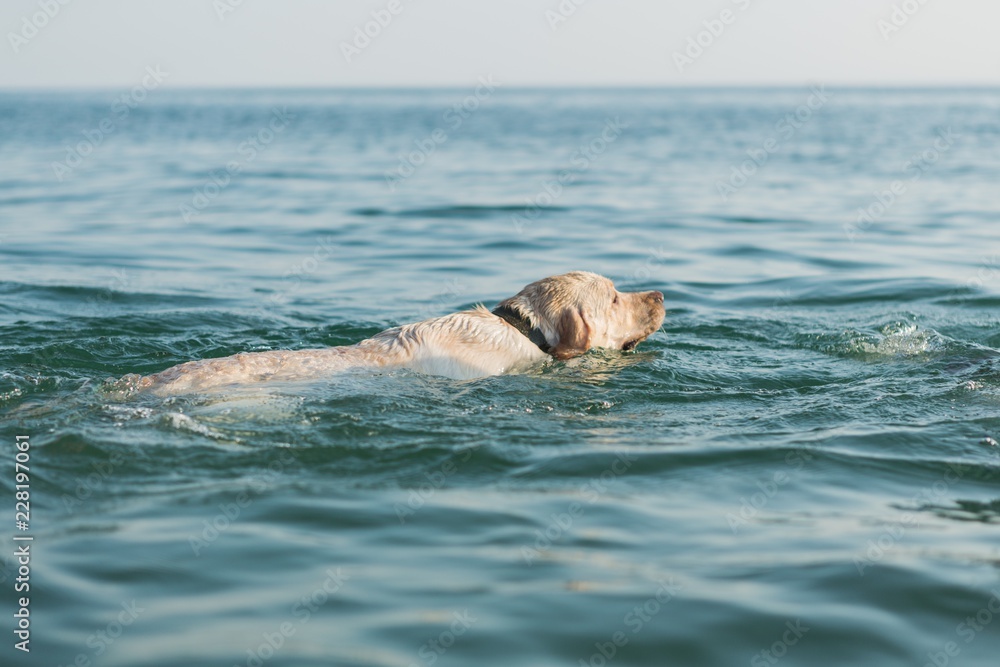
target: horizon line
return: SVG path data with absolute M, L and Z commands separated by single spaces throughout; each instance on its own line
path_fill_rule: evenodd
M 763 83 L 640 83 L 548 84 L 544 83 L 500 84 L 506 90 L 539 91 L 585 91 L 618 90 L 652 91 L 661 90 L 723 90 L 746 89 L 796 90 L 818 85 L 839 89 L 907 91 L 932 90 L 966 90 L 970 89 L 991 90 L 1000 89 L 1000 82 L 926 82 L 922 83 L 878 82 L 827 82 L 815 80 L 799 82 Z M 443 91 L 466 90 L 469 84 L 388 84 L 257 84 L 239 85 L 217 84 L 193 84 L 168 88 L 174 91 L 360 91 L 368 92 L 389 91 Z M 61 92 L 114 91 L 129 87 L 129 84 L 58 85 L 17 85 L 11 86 L 0 84 L 0 92 Z

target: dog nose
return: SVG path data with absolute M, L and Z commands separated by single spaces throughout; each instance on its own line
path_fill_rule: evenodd
M 649 294 L 652 299 L 656 302 L 663 304 L 664 302 L 664 296 L 662 292 L 658 291 L 653 291 L 649 293 Z

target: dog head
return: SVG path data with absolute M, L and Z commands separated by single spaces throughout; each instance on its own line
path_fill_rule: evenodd
M 637 292 L 618 292 L 611 280 L 593 273 L 577 271 L 542 279 L 528 285 L 515 296 L 503 301 L 498 305 L 510 307 L 527 319 L 532 326 L 540 330 L 551 347 L 550 354 L 558 359 L 567 359 L 584 354 L 592 348 L 630 350 L 661 327 L 665 314 L 663 294 L 659 291 Z

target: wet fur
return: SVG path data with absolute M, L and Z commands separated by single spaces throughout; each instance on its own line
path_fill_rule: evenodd
M 205 391 L 219 386 L 268 381 L 292 381 L 316 379 L 330 373 L 356 368 L 405 368 L 428 374 L 467 379 L 527 370 L 554 358 L 562 360 L 578 356 L 593 348 L 622 349 L 644 339 L 660 328 L 665 314 L 661 292 L 618 292 L 611 281 L 599 275 L 585 272 L 573 272 L 536 281 L 500 304 L 511 307 L 542 333 L 552 349 L 546 354 L 510 324 L 481 305 L 473 309 L 390 329 L 351 346 L 291 351 L 273 351 L 237 354 L 229 357 L 184 363 L 153 375 L 137 378 L 138 388 L 162 395 Z

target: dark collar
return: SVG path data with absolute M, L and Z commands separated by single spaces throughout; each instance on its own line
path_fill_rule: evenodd
M 551 348 L 547 342 L 541 330 L 536 327 L 532 327 L 529 321 L 522 315 L 509 306 L 499 306 L 491 312 L 510 324 L 533 343 L 543 352 L 547 354 Z

